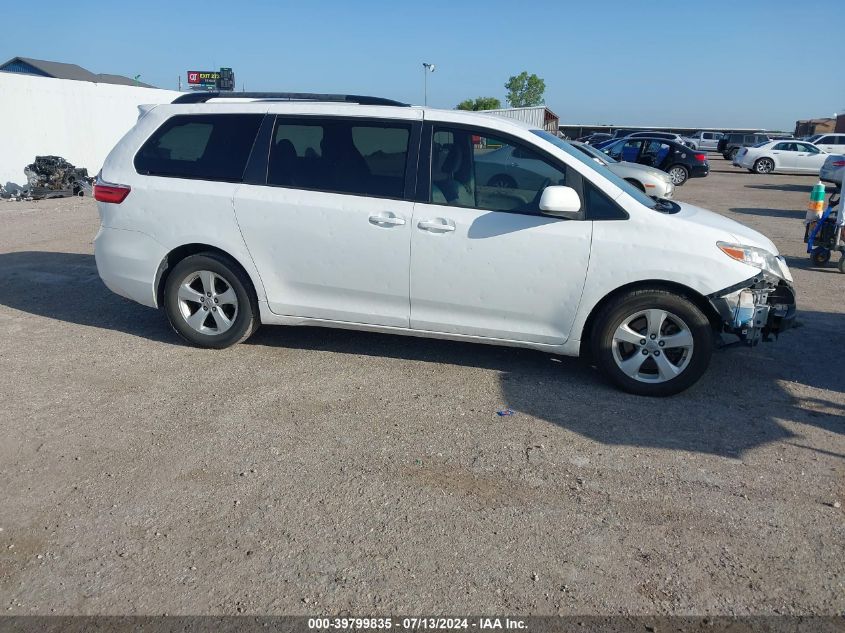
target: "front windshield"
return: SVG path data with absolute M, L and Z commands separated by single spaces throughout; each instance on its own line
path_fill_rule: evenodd
M 605 166 L 586 156 L 568 143 L 549 132 L 544 130 L 534 129 L 531 132 L 554 145 L 583 164 L 596 171 L 611 182 L 627 193 L 639 203 L 651 209 L 655 209 L 657 205 L 656 201 L 649 197 L 644 193 L 623 179 L 616 175 Z M 604 155 L 604 159 L 609 158 Z

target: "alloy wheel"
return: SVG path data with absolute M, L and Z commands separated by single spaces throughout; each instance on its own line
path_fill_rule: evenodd
M 671 180 L 674 185 L 680 185 L 684 183 L 687 177 L 686 173 L 683 167 L 676 166 L 669 170 L 669 175 Z
M 614 332 L 612 344 L 613 357 L 620 370 L 632 379 L 646 383 L 663 383 L 677 377 L 687 368 L 693 355 L 694 343 L 692 332 L 686 323 L 677 315 L 662 309 L 649 309 L 639 311 L 624 319 Z
M 771 172 L 774 167 L 773 163 L 770 159 L 764 158 L 757 161 L 755 168 L 758 174 L 766 174 Z
M 236 293 L 229 282 L 219 274 L 206 270 L 200 270 L 187 275 L 178 286 L 178 309 L 187 324 L 197 332 L 208 335 L 217 335 L 228 331 L 235 322 L 238 312 L 238 301 Z

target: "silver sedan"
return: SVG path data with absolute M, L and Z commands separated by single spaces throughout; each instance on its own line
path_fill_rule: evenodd
M 668 174 L 658 169 L 641 164 L 617 160 L 587 144 L 575 141 L 569 141 L 572 145 L 600 164 L 604 165 L 614 173 L 640 189 L 650 196 L 656 198 L 672 198 L 675 187 Z
M 822 166 L 819 175 L 821 180 L 827 182 L 837 185 L 841 185 L 843 181 L 843 172 L 845 169 L 845 155 L 839 154 L 834 154 L 828 156 Z

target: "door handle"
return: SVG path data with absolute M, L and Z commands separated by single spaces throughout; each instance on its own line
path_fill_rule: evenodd
M 375 225 L 394 226 L 404 225 L 407 220 L 392 213 L 382 213 L 384 214 L 372 215 L 368 218 L 370 223 Z
M 451 232 L 455 231 L 455 226 L 452 221 L 444 218 L 436 218 L 434 219 L 421 220 L 418 224 L 418 228 L 431 232 L 440 233 Z

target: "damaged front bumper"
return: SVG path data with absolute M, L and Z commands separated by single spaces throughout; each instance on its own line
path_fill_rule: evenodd
M 707 296 L 709 301 L 721 318 L 724 332 L 738 336 L 741 341 L 749 345 L 756 345 L 760 340 L 767 341 L 794 325 L 796 314 L 796 305 L 794 288 L 791 282 L 762 271 L 753 278 Z

